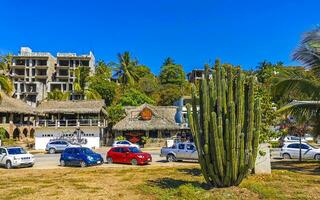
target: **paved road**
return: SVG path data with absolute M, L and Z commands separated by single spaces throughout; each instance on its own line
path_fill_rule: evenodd
M 35 160 L 35 164 L 33 168 L 38 169 L 49 169 L 60 168 L 59 164 L 60 154 L 35 154 L 34 156 Z M 195 165 L 198 163 L 196 162 L 180 162 L 170 163 L 166 162 L 166 158 L 160 157 L 159 152 L 159 150 L 152 150 L 150 151 L 145 151 L 151 154 L 153 159 L 151 163 L 150 162 L 150 166 L 163 166 L 190 165 Z M 97 167 L 121 167 L 119 166 L 127 167 L 131 165 L 113 164 L 106 164 Z M 100 151 L 96 151 L 101 154 L 105 161 L 105 155 L 106 155 L 105 151 L 101 150 Z
M 34 156 L 35 160 L 35 164 L 33 168 L 33 169 L 51 169 L 60 168 L 59 164 L 60 154 L 35 154 Z M 144 150 L 144 151 L 149 153 L 152 155 L 153 161 L 147 166 L 169 166 L 167 167 L 174 166 L 198 165 L 197 164 L 197 162 L 178 162 L 170 163 L 166 162 L 165 158 L 159 156 L 159 149 L 155 149 L 157 150 Z M 280 160 L 280 149 L 272 149 L 271 151 L 271 155 L 272 161 Z M 130 165 L 116 164 L 106 164 L 99 166 L 96 167 L 117 167 L 115 168 L 124 167 L 130 167 Z M 100 149 L 96 151 L 101 154 L 104 159 L 107 151 L 107 149 Z

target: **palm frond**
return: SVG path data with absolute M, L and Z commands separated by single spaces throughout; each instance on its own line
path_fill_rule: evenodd
M 4 75 L 0 75 L 0 89 L 7 94 L 11 94 L 13 91 L 13 85 L 10 79 Z
M 310 119 L 318 114 L 320 110 L 320 101 L 294 101 L 290 103 L 277 110 L 278 113 L 287 114 L 288 114 L 297 118 L 299 118 Z
M 85 95 L 85 96 L 87 100 L 97 100 L 102 99 L 101 95 L 95 90 L 90 88 L 84 91 Z
M 301 62 L 311 69 L 315 71 L 318 74 L 320 74 L 320 28 L 317 28 L 313 30 L 304 34 L 303 38 L 298 47 L 294 52 L 293 55 L 293 59 Z
M 297 92 L 305 94 L 313 99 L 320 99 L 320 83 L 314 80 L 311 80 L 299 78 L 286 78 L 282 79 L 279 79 L 277 83 L 273 86 L 273 91 L 274 95 L 287 95 L 292 92 Z

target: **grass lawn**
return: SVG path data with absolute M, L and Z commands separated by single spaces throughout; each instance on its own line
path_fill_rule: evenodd
M 272 175 L 260 175 L 250 176 L 241 183 L 240 187 L 234 187 L 221 189 L 211 188 L 206 185 L 197 165 L 187 165 L 184 167 L 154 167 L 150 166 L 146 167 L 112 168 L 64 168 L 52 170 L 21 169 L 11 170 L 0 170 L 0 199 L 104 199 L 173 199 L 269 199 L 319 199 L 320 183 L 320 162 L 307 162 L 301 163 L 289 161 L 280 161 L 273 164 L 273 168 Z

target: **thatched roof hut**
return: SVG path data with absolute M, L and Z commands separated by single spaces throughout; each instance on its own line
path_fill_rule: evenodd
M 61 101 L 51 100 L 49 101 L 45 101 L 39 104 L 35 111 L 39 114 L 61 114 L 65 113 L 84 114 L 93 114 L 106 113 L 105 109 L 104 108 L 105 105 L 104 100 L 88 100 L 68 101 Z
M 0 108 L 0 113 L 8 113 L 27 114 L 32 114 L 34 113 L 34 109 L 30 106 L 22 101 L 21 100 L 10 97 L 4 93 L 2 92 L 1 91 Z
M 124 131 L 141 130 L 145 131 L 156 130 L 180 130 L 180 126 L 177 125 L 175 121 L 175 116 L 177 107 L 173 106 L 153 106 L 148 104 L 144 104 L 137 107 L 125 107 L 126 117 L 113 126 L 113 130 L 118 131 Z M 143 119 L 142 111 L 147 110 L 152 113 L 149 119 Z

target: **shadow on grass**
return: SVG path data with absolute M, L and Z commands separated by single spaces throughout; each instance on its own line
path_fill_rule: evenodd
M 318 161 L 304 161 L 300 162 L 295 160 L 294 161 L 290 160 L 283 160 L 281 161 L 275 161 L 271 163 L 272 165 L 272 170 L 287 170 L 293 172 L 306 173 L 312 175 L 320 175 L 320 162 Z
M 176 189 L 183 185 L 190 184 L 195 188 L 203 189 L 208 190 L 212 188 L 211 186 L 203 182 L 195 181 L 189 181 L 181 180 L 170 178 L 160 178 L 160 179 L 148 181 L 148 185 L 154 186 L 158 187 L 162 189 Z
M 179 172 L 194 176 L 202 176 L 202 173 L 200 169 L 198 168 L 185 168 L 181 169 L 178 169 Z

